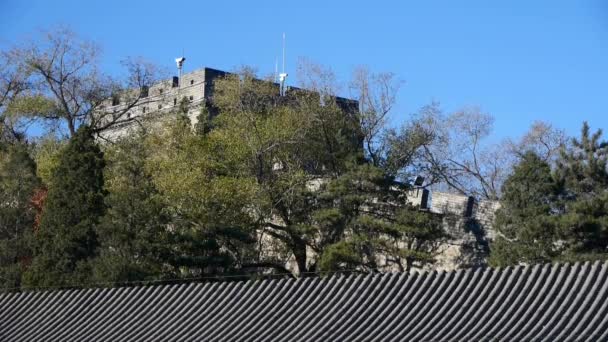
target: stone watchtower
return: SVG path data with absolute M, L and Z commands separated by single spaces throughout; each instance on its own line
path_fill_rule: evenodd
M 205 67 L 182 75 L 180 70 L 180 76 L 174 76 L 170 79 L 161 81 L 149 87 L 142 87 L 140 97 L 136 104 L 129 109 L 126 115 L 133 120 L 127 124 L 113 128 L 103 134 L 104 138 L 112 140 L 128 134 L 130 130 L 134 129 L 139 125 L 151 121 L 162 121 L 169 113 L 176 112 L 183 103 L 187 103 L 187 114 L 194 125 L 197 121 L 201 106 L 209 106 L 214 90 L 214 80 L 229 74 L 220 70 Z M 104 111 L 123 110 L 126 104 L 119 94 L 108 100 L 104 107 Z

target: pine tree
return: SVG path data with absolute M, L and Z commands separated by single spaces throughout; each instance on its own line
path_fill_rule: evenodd
M 25 284 L 29 286 L 65 286 L 84 283 L 91 279 L 90 262 L 97 254 L 98 240 L 95 228 L 105 211 L 103 170 L 105 165 L 103 154 L 97 145 L 89 128 L 83 125 L 72 138 L 61 154 L 59 164 L 53 172 L 51 185 L 45 203 L 38 232 L 34 239 L 34 258 L 31 266 L 25 275 Z
M 100 252 L 94 263 L 94 273 L 95 281 L 117 283 L 131 281 L 140 281 L 161 279 L 175 276 L 174 269 L 167 264 L 171 250 L 169 226 L 170 221 L 159 194 L 154 185 L 151 177 L 145 168 L 147 152 L 142 141 L 144 137 L 136 136 L 121 141 L 106 152 L 108 166 L 105 171 L 106 183 L 109 192 L 106 198 L 107 211 L 97 227 L 100 246 Z
M 601 129 L 591 134 L 589 125 L 585 122 L 582 128 L 581 139 L 572 139 L 572 148 L 563 150 L 557 164 L 557 172 L 558 178 L 565 186 L 566 190 L 562 207 L 564 214 L 560 221 L 561 234 L 563 235 L 564 253 L 564 258 L 571 260 L 606 258 L 608 251 L 608 142 L 600 141 L 602 134 Z
M 31 250 L 26 242 L 31 235 L 36 213 L 31 202 L 32 197 L 40 185 L 40 181 L 36 175 L 36 166 L 24 145 L 19 144 L 8 146 L 5 150 L 0 152 L 0 287 L 20 287 L 22 273 L 31 257 Z
M 355 165 L 346 173 L 324 186 L 320 195 L 319 207 L 313 215 L 320 237 L 317 249 L 320 254 L 319 269 L 323 271 L 348 270 L 384 270 L 396 268 L 404 271 L 434 263 L 438 248 L 449 237 L 442 226 L 442 218 L 437 215 L 422 211 L 405 203 L 405 191 L 407 187 L 397 182 L 378 168 L 369 164 Z
M 557 174 L 559 179 L 567 184 L 569 196 L 579 198 L 590 198 L 603 193 L 608 189 L 608 141 L 600 141 L 602 134 L 602 130 L 598 130 L 591 135 L 589 124 L 584 121 L 580 139 L 573 138 L 571 148 L 562 150 L 557 165 Z
M 601 129 L 592 134 L 587 123 L 584 122 L 580 139 L 573 138 L 571 148 L 564 148 L 556 164 L 556 169 L 552 176 L 549 165 L 532 153 L 527 153 L 503 187 L 502 207 L 497 213 L 495 226 L 499 235 L 492 246 L 491 263 L 495 265 L 558 261 L 573 261 L 603 259 L 608 255 L 608 143 L 600 141 L 602 134 Z
M 559 236 L 556 224 L 555 208 L 556 202 L 561 191 L 560 186 L 552 177 L 550 166 L 533 152 L 528 152 L 523 157 L 503 186 L 502 191 L 501 207 L 497 212 L 495 222 L 497 237 L 491 247 L 490 264 L 497 266 L 511 265 L 521 263 L 549 262 L 560 255 L 557 243 Z

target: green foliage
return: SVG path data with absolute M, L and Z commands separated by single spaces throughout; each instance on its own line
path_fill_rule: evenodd
M 36 174 L 39 176 L 43 183 L 47 188 L 51 186 L 52 176 L 55 169 L 59 165 L 62 148 L 65 146 L 67 141 L 58 139 L 53 136 L 46 136 L 35 143 L 33 152 L 37 167 Z
M 258 195 L 251 203 L 252 212 L 259 213 L 266 244 L 259 247 L 264 251 L 288 251 L 280 263 L 284 264 L 287 257 L 293 256 L 299 274 L 321 270 L 368 269 L 382 269 L 397 265 L 403 268 L 432 263 L 438 244 L 445 235 L 437 219 L 414 210 L 400 211 L 404 206 L 406 187 L 399 185 L 391 175 L 364 160 L 361 128 L 356 114 L 342 108 L 333 97 L 323 95 L 321 102 L 319 93 L 300 91 L 293 92 L 284 97 L 277 96 L 278 90 L 270 83 L 260 82 L 245 74 L 240 77 L 232 76 L 216 84 L 216 103 L 220 112 L 209 138 L 217 142 L 218 149 L 223 156 L 218 162 L 240 165 L 239 171 L 255 180 Z M 419 220 L 427 225 L 418 230 L 407 220 Z M 432 229 L 432 234 L 424 235 L 423 230 Z M 380 261 L 382 252 L 388 257 Z
M 166 212 L 163 201 L 153 183 L 151 175 L 146 171 L 145 166 L 149 151 L 144 147 L 144 137 L 137 135 L 122 140 L 105 151 L 105 155 L 108 165 L 104 173 L 107 195 L 105 199 L 107 210 L 96 229 L 99 241 L 99 255 L 93 263 L 94 278 L 98 281 L 118 283 L 132 281 L 141 281 L 175 277 L 175 269 L 166 263 L 172 254 L 171 235 L 169 230 L 170 218 Z
M 243 166 L 232 155 L 219 153 L 220 147 L 212 136 L 201 136 L 192 131 L 188 123 L 178 120 L 147 139 L 148 149 L 154 152 L 149 154 L 145 167 L 165 207 L 165 211 L 170 218 L 172 250 L 166 261 L 183 276 L 198 276 L 230 273 L 248 261 L 255 240 L 256 220 L 254 205 L 257 195 L 257 188 L 254 179 L 242 173 Z
M 61 153 L 58 166 L 54 170 L 39 229 L 34 239 L 34 258 L 31 266 L 25 275 L 24 283 L 28 286 L 64 286 L 84 283 L 90 280 L 90 260 L 96 256 L 98 244 L 95 228 L 105 211 L 103 170 L 105 165 L 103 155 L 88 128 L 83 125 Z
M 179 103 L 178 112 L 179 115 L 184 115 L 185 117 L 188 113 L 190 109 L 190 101 L 187 97 L 183 96 Z
M 312 126 L 311 113 L 298 110 L 298 106 L 293 99 L 280 98 L 276 87 L 270 83 L 257 81 L 248 74 L 244 74 L 242 78 L 231 76 L 216 83 L 216 104 L 220 113 L 214 122 L 214 129 L 209 135 L 209 140 L 213 142 L 216 160 L 220 168 L 240 177 L 245 180 L 243 184 L 250 188 L 255 194 L 246 206 L 264 232 L 273 238 L 272 246 L 262 246 L 263 250 L 283 250 L 294 256 L 300 272 L 307 272 L 307 258 L 306 249 L 308 214 L 310 210 L 310 198 L 307 184 L 315 177 L 304 171 L 308 164 L 306 154 L 319 152 L 318 148 L 311 151 L 306 137 Z M 271 265 L 276 255 L 263 255 L 253 263 Z M 283 271 L 285 262 L 281 261 L 274 268 Z
M 197 117 L 197 121 L 194 128 L 195 132 L 199 135 L 204 135 L 210 132 L 211 127 L 210 123 L 211 119 L 209 111 L 206 105 L 207 104 L 203 104 Z
M 590 198 L 603 193 L 608 189 L 608 141 L 600 141 L 602 134 L 602 129 L 591 134 L 589 125 L 584 121 L 580 139 L 572 138 L 572 146 L 568 149 L 563 149 L 557 164 L 557 176 L 559 180 L 567 184 L 569 195 L 578 198 Z
M 561 242 L 564 250 L 562 259 L 572 261 L 595 260 L 608 258 L 608 190 L 592 198 L 584 198 L 574 201 L 566 203 L 566 212 L 560 219 L 559 225 L 563 238 Z
M 319 269 L 323 271 L 351 270 L 364 271 L 389 269 L 396 267 L 402 271 L 434 263 L 436 254 L 441 243 L 449 237 L 443 228 L 440 216 L 421 211 L 405 204 L 404 188 L 399 188 L 392 178 L 378 168 L 368 164 L 356 166 L 324 187 L 319 197 L 321 201 L 320 208 L 314 214 L 320 237 L 317 249 L 320 253 Z
M 427 211 L 422 211 L 417 208 L 413 208 L 408 205 L 397 210 L 395 222 L 389 235 L 393 237 L 393 250 L 388 252 L 387 255 L 394 258 L 394 263 L 399 266 L 401 270 L 408 270 L 414 267 L 421 267 L 434 264 L 440 247 L 451 238 L 444 228 L 441 215 L 431 213 Z
M 497 237 L 491 249 L 490 263 L 497 266 L 511 265 L 521 262 L 529 263 L 550 261 L 559 254 L 556 243 L 559 237 L 554 216 L 555 210 L 555 203 L 561 191 L 560 186 L 554 180 L 551 174 L 550 166 L 537 155 L 532 152 L 528 152 L 524 155 L 512 174 L 503 185 L 501 207 L 496 214 L 495 228 L 497 232 Z
M 558 261 L 572 261 L 605 259 L 608 251 L 608 143 L 600 141 L 601 130 L 591 135 L 589 126 L 584 122 L 580 139 L 573 139 L 571 148 L 562 150 L 553 175 L 549 165 L 536 155 L 530 152 L 524 155 L 521 162 L 503 186 L 502 208 L 497 213 L 495 225 L 498 232 L 498 237 L 492 246 L 491 263 L 497 265 Z
M 0 151 L 0 287 L 20 287 L 22 273 L 31 258 L 31 251 L 28 244 L 34 222 L 35 212 L 30 202 L 35 190 L 40 186 L 40 181 L 35 174 L 36 166 L 24 145 L 10 145 Z
M 557 164 L 556 172 L 558 181 L 566 186 L 562 207 L 563 214 L 559 224 L 563 239 L 564 258 L 569 260 L 592 259 L 605 259 L 608 255 L 608 141 L 600 141 L 602 134 L 601 129 L 592 134 L 586 121 L 583 125 L 580 139 L 573 139 L 571 148 L 563 150 Z
M 24 117 L 31 118 L 39 116 L 45 116 L 55 112 L 59 111 L 55 102 L 41 95 L 32 95 L 28 96 L 19 96 L 12 100 L 6 110 L 6 114 L 13 117 Z

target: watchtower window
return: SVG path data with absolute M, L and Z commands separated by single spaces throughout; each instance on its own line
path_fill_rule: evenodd
M 146 109 L 148 108 L 144 107 L 142 109 L 142 113 L 146 113 Z
M 161 94 L 163 94 L 163 89 L 159 89 L 159 94 L 163 95 Z
M 173 76 L 172 81 L 172 87 L 174 88 L 179 86 L 179 78 L 177 76 Z
M 174 98 L 173 103 L 173 105 L 177 105 L 177 98 Z
M 162 110 L 162 106 L 160 103 L 158 106 L 159 111 L 161 108 Z
M 190 85 L 193 85 L 194 84 L 194 80 L 191 80 L 190 83 Z
M 147 86 L 142 86 L 141 89 L 141 93 L 140 93 L 142 98 L 148 97 L 149 93 L 149 87 Z
M 193 101 L 194 97 L 192 96 L 190 96 L 189 99 L 191 101 Z
M 116 106 L 120 104 L 120 97 L 117 95 L 113 95 L 112 98 L 112 106 Z

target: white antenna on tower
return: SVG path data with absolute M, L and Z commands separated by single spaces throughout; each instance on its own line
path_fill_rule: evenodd
M 283 37 L 282 58 L 283 56 L 282 65 L 282 73 L 285 73 L 285 59 L 286 41 L 286 36 L 284 32 L 282 39 Z
M 285 95 L 286 85 L 285 86 L 286 79 L 288 75 L 285 71 L 285 33 L 283 33 L 283 46 L 282 55 L 283 59 L 282 68 L 282 72 L 279 76 L 280 86 L 280 95 L 283 96 Z
M 278 58 L 279 57 L 275 58 L 275 65 L 274 78 L 274 82 L 278 82 Z

